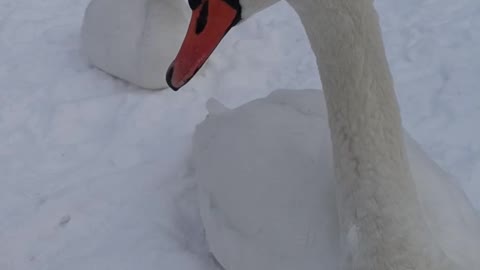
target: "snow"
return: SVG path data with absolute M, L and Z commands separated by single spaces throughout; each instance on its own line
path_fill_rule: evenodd
M 208 63 L 190 84 L 179 92 L 143 90 L 111 77 L 89 65 L 80 46 L 81 21 L 89 0 L 1 0 L 0 5 L 0 223 L 0 269 L 10 270 L 43 269 L 143 269 L 216 269 L 203 238 L 203 228 L 198 215 L 195 186 L 188 164 L 193 129 L 206 117 L 206 101 L 212 96 L 230 107 L 236 107 L 280 88 L 289 89 L 319 88 L 320 84 L 312 54 L 297 17 L 285 3 L 281 3 L 242 24 L 229 34 Z M 440 165 L 456 177 L 478 209 L 480 205 L 480 129 L 476 124 L 480 116 L 478 74 L 480 67 L 480 3 L 475 0 L 382 0 L 376 2 L 381 16 L 385 42 L 400 101 L 405 127 Z

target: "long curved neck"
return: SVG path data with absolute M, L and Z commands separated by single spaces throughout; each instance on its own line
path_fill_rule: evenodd
M 440 266 L 442 252 L 435 248 L 430 238 L 427 226 L 422 217 L 419 202 L 406 158 L 400 114 L 386 57 L 377 16 L 371 0 L 294 0 L 289 1 L 301 18 L 314 51 L 316 55 L 328 108 L 337 183 L 337 194 L 343 246 L 345 254 L 345 269 L 429 269 L 433 265 Z

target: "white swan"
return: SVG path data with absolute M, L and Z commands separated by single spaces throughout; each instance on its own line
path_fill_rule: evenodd
M 238 109 L 214 114 L 201 125 L 195 135 L 193 161 L 199 183 L 201 212 L 211 250 L 220 263 L 228 270 L 274 269 L 423 270 L 467 270 L 480 268 L 480 220 L 463 193 L 435 163 L 431 161 L 402 129 L 400 115 L 385 55 L 376 13 L 371 0 L 291 0 L 291 4 L 302 20 L 317 58 L 326 100 L 326 107 L 317 91 L 275 93 L 266 99 L 254 101 Z M 196 0 L 187 36 L 167 75 L 167 80 L 173 89 L 178 89 L 192 77 L 240 15 L 245 18 L 277 1 L 271 0 Z M 202 22 L 201 32 L 195 25 Z M 224 110 L 216 104 L 216 111 Z
M 164 75 L 184 37 L 184 33 L 187 28 L 190 10 L 184 0 L 92 0 L 85 13 L 82 30 L 82 39 L 83 49 L 90 62 L 95 66 L 112 75 L 144 88 L 153 89 L 167 88 Z

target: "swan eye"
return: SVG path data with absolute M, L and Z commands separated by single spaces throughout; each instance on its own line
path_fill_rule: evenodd
M 188 0 L 189 5 L 192 10 L 194 10 L 200 6 L 202 2 L 202 0 Z

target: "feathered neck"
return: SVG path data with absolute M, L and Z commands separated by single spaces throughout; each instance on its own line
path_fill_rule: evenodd
M 391 76 L 386 58 L 377 15 L 372 0 L 293 0 L 289 1 L 300 16 L 316 56 L 327 103 L 333 148 L 337 188 L 337 199 L 345 257 L 343 269 L 433 269 L 431 265 L 445 266 L 443 251 L 436 247 L 421 213 L 421 207 L 411 175 L 405 152 L 401 119 Z

